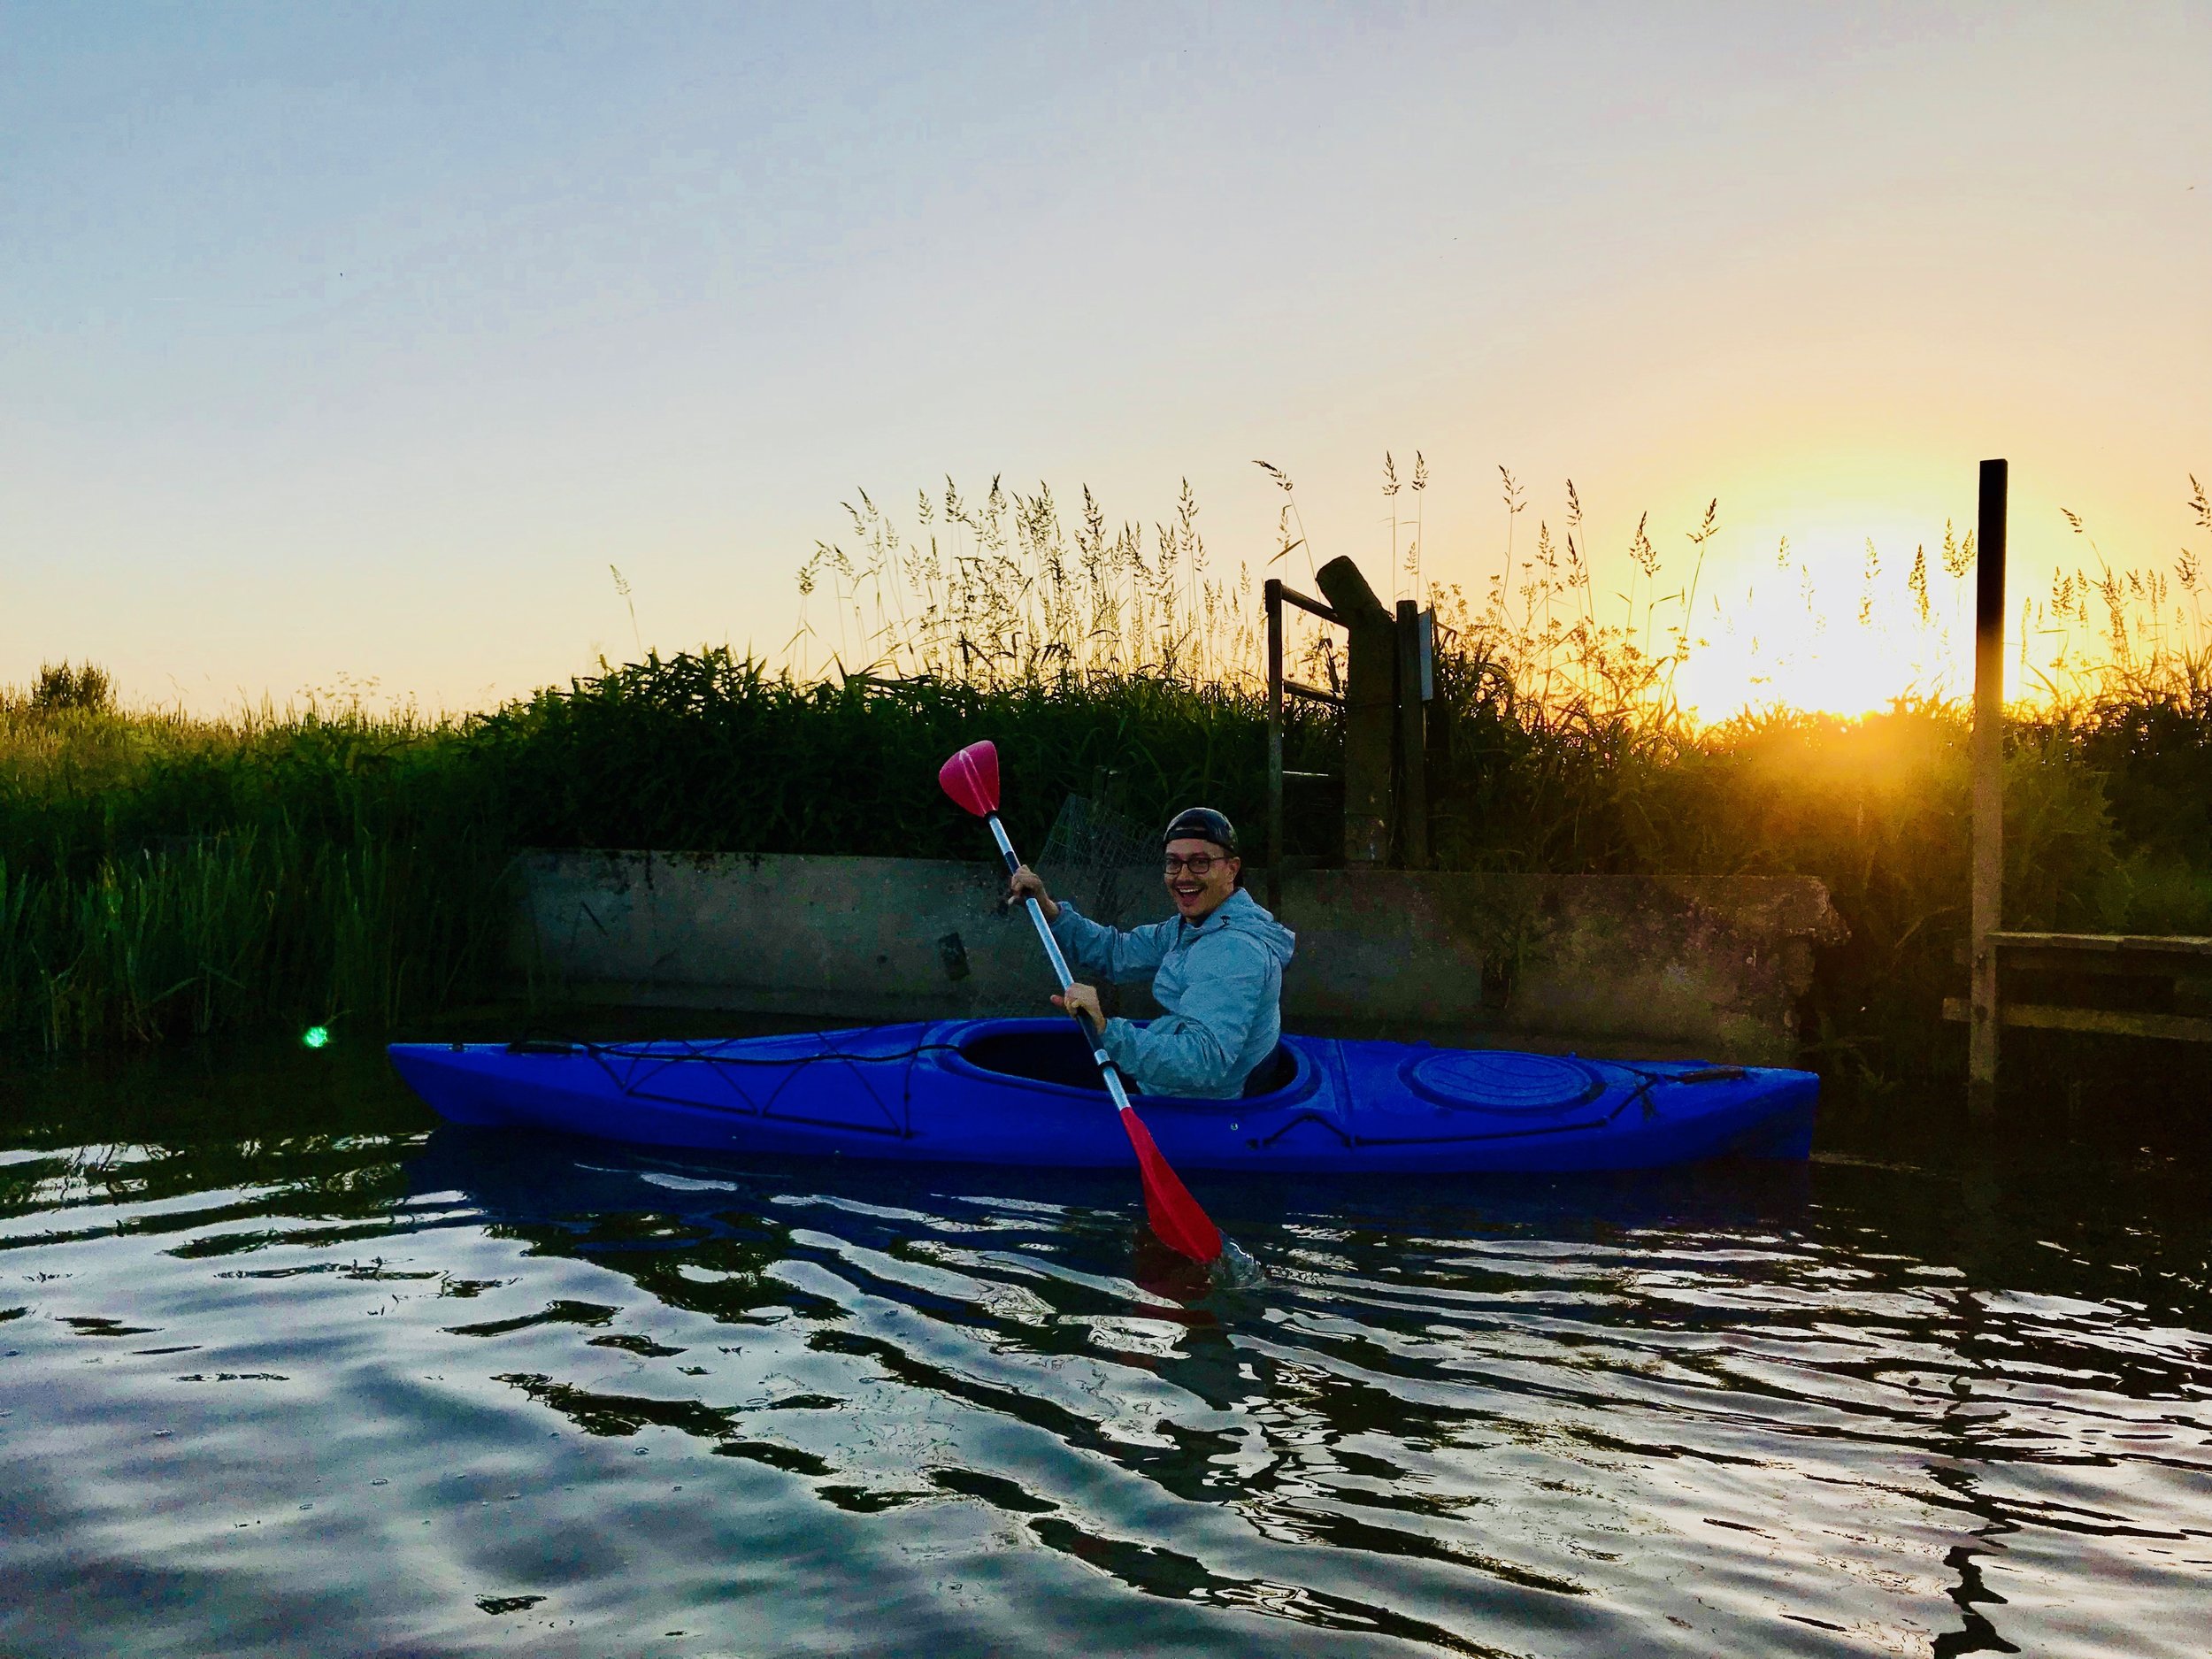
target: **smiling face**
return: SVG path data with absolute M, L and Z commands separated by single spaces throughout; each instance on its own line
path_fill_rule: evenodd
M 1202 921 L 1230 896 L 1241 867 L 1240 860 L 1226 855 L 1218 844 L 1194 838 L 1179 838 L 1167 843 L 1165 849 L 1165 885 L 1183 920 Z

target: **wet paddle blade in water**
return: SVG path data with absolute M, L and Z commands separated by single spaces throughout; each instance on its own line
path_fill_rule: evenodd
M 1223 1256 L 1223 1237 L 1158 1149 L 1147 1128 L 1132 1109 L 1124 1106 L 1119 1116 L 1139 1161 L 1148 1224 L 1156 1236 L 1170 1248 L 1199 1264 L 1211 1266 Z

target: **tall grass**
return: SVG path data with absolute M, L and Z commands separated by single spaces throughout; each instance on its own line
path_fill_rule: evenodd
M 0 705 L 0 1040 L 65 1048 L 334 1018 L 377 1025 L 480 993 L 494 978 L 513 851 L 532 845 L 975 857 L 974 826 L 943 804 L 933 775 L 946 752 L 986 733 L 1005 752 L 1013 833 L 1036 848 L 1066 795 L 1103 789 L 1140 819 L 1204 800 L 1257 829 L 1264 796 L 1264 729 L 1254 570 L 1223 571 L 1208 557 L 1187 489 L 1165 520 L 1111 527 L 1087 491 L 1070 531 L 1048 491 L 1025 496 L 995 485 L 972 503 L 949 486 L 902 529 L 864 495 L 851 511 L 855 544 L 818 548 L 802 572 L 804 624 L 775 664 L 721 649 L 652 654 L 460 721 L 262 710 L 217 722 L 113 709 L 102 682 L 66 668 Z M 1575 489 L 1556 531 L 1506 474 L 1500 547 L 1477 597 L 1445 588 L 1429 761 L 1438 862 L 1454 869 L 1678 873 L 1805 872 L 1825 879 L 1852 936 L 1821 958 L 1810 1007 L 1816 1056 L 1872 1079 L 1955 1068 L 1961 1045 L 1937 1010 L 1960 987 L 1969 825 L 1966 710 L 1939 682 L 1873 716 L 1842 718 L 1774 707 L 1701 722 L 1684 693 L 1731 612 L 1713 599 L 1718 504 L 1684 531 L 1671 565 L 1646 519 L 1630 537 L 1623 584 L 1598 583 Z M 2017 925 L 2212 932 L 2212 686 L 2188 561 L 2167 580 L 2098 567 L 2027 603 L 2039 672 L 2008 727 L 2007 906 Z M 1928 660 L 1947 661 L 1971 549 L 1953 534 L 1932 559 L 1866 562 L 1852 606 L 1820 598 L 1800 570 L 1784 588 L 1844 630 L 1925 626 Z M 1394 580 L 1418 591 L 1426 465 L 1391 470 Z M 1333 785 L 1294 781 L 1288 850 L 1326 860 L 1337 851 Z M 1293 771 L 1337 772 L 1341 741 L 1327 711 L 1294 703 L 1286 740 Z M 1309 582 L 1311 551 L 1287 475 L 1268 469 L 1282 493 L 1274 570 Z M 1315 680 L 1339 670 L 1325 631 L 1293 642 Z M 2197 489 L 2191 511 L 2212 537 L 2212 508 Z
M 410 1013 L 439 1006 L 482 973 L 498 941 L 505 840 L 455 726 L 350 714 L 280 717 L 267 711 L 218 721 L 42 702 L 0 697 L 0 1041 L 66 1050 L 310 1022 L 381 1027 Z
M 1950 1067 L 1960 1045 L 1936 1015 L 1962 981 L 1954 957 L 1965 929 L 1972 538 L 1947 525 L 1939 544 L 1886 552 L 1871 543 L 1842 583 L 1788 545 L 1721 580 L 1722 507 L 1664 534 L 1642 515 L 1609 562 L 1593 550 L 1591 517 L 1571 481 L 1557 520 L 1534 515 L 1521 481 L 1500 469 L 1500 536 L 1472 584 L 1427 588 L 1443 626 L 1430 757 L 1436 855 L 1445 867 L 1566 872 L 1801 872 L 1823 876 L 1853 932 L 1823 959 L 1810 1009 L 1822 1052 L 1868 1076 L 1901 1076 Z M 801 574 L 806 596 L 849 620 L 834 655 L 807 656 L 824 638 L 818 608 L 786 662 L 800 680 L 860 664 L 898 682 L 867 693 L 879 710 L 971 693 L 1001 700 L 975 710 L 1002 726 L 1025 697 L 1053 708 L 1052 750 L 1081 731 L 1086 758 L 1111 762 L 1123 739 L 1106 712 L 1137 680 L 1170 703 L 1204 687 L 1210 746 L 1249 769 L 1212 784 L 1232 811 L 1258 805 L 1260 658 L 1248 569 L 1225 575 L 1187 556 L 1194 514 L 1187 490 L 1174 522 L 1105 540 L 1087 490 L 1082 533 L 1064 533 L 1048 492 L 1008 496 L 995 480 L 982 513 L 924 498 L 916 529 L 902 530 L 866 496 L 852 515 L 862 553 L 826 543 Z M 2203 567 L 2212 554 L 2212 503 L 2193 477 L 2188 504 L 2198 541 L 2167 569 L 2115 567 L 2076 515 L 2065 515 L 2070 559 L 2042 582 L 2016 564 L 2011 649 L 2020 690 L 2007 736 L 2007 905 L 2015 926 L 2212 932 L 2212 641 L 2202 616 Z M 1790 708 L 1788 692 L 1823 668 L 1872 662 L 1908 687 L 1886 711 L 1847 718 Z M 1408 473 L 1385 457 L 1392 580 L 1421 593 L 1425 457 Z M 1262 463 L 1282 495 L 1272 572 L 1310 579 L 1314 554 L 1289 475 Z M 1290 815 L 1298 849 L 1327 852 L 1329 802 L 1306 799 Z M 1314 680 L 1335 680 L 1332 636 L 1309 626 L 1291 645 Z M 1294 769 L 1329 770 L 1331 733 L 1301 715 Z M 1742 712 L 1717 720 L 1704 672 L 1719 663 L 1742 688 Z M 1140 765 L 1155 810 L 1172 803 L 1162 768 Z M 1053 787 L 1080 787 L 1081 766 L 1042 767 Z M 921 746 L 909 787 L 926 795 Z M 895 821 L 928 822 L 910 802 Z
M 914 525 L 904 529 L 864 492 L 845 506 L 855 543 L 821 541 L 799 570 L 800 625 L 782 652 L 783 664 L 801 681 L 854 672 L 991 687 L 1128 675 L 1202 685 L 1244 677 L 1260 646 L 1248 568 L 1229 580 L 1214 573 L 1198 523 L 1196 497 L 1185 480 L 1171 516 L 1146 529 L 1135 521 L 1112 525 L 1087 487 L 1071 531 L 1048 486 L 1025 496 L 996 479 L 973 501 L 949 480 L 941 495 L 918 494 Z
M 1870 539 L 1848 573 L 1819 565 L 1784 538 L 1770 555 L 1735 549 L 1724 581 L 1718 560 L 1726 526 L 1717 498 L 1691 524 L 1663 534 L 1642 513 L 1610 561 L 1593 549 L 1590 520 L 1573 481 L 1564 483 L 1559 524 L 1540 517 L 1532 537 L 1521 527 L 1529 503 L 1519 480 L 1501 467 L 1499 556 L 1471 594 L 1463 584 L 1429 590 L 1440 618 L 1513 679 L 1522 706 L 1540 718 L 1625 719 L 1650 730 L 1711 723 L 1744 709 L 1789 710 L 1811 699 L 1886 683 L 1908 703 L 1971 695 L 1973 535 L 1946 523 L 1939 545 L 1885 549 Z M 2186 504 L 2197 541 L 2166 565 L 2114 565 L 2079 515 L 2061 510 L 2070 557 L 2052 563 L 2047 579 L 2018 551 L 2009 573 L 2008 679 L 2017 707 L 2031 717 L 2187 698 L 2212 675 L 2212 632 L 2204 616 L 2207 560 L 2212 560 L 2212 499 L 2193 476 Z M 1394 495 L 1395 476 L 1386 466 L 1385 495 Z M 2038 539 L 2015 532 L 2022 549 Z
M 518 841 L 543 845 L 976 858 L 976 826 L 946 804 L 935 776 L 946 754 L 983 734 L 995 739 L 1004 760 L 1009 829 L 1027 846 L 1040 846 L 1065 796 L 1105 786 L 1125 809 L 1148 818 L 1197 799 L 1257 824 L 1265 793 L 1264 710 L 1249 689 L 1156 672 L 963 681 L 923 674 L 900 680 L 860 674 L 809 684 L 719 648 L 618 666 L 498 710 L 471 728 L 471 753 Z M 1294 767 L 1317 772 L 1333 764 L 1338 737 L 1327 718 L 1295 711 L 1286 743 Z M 1315 854 L 1327 850 L 1326 826 L 1310 813 L 1298 833 Z
M 1731 546 L 1717 498 L 1693 523 L 1666 530 L 1641 513 L 1608 556 L 1574 481 L 1563 483 L 1556 518 L 1536 516 L 1522 480 L 1501 467 L 1495 551 L 1469 550 L 1460 562 L 1471 580 L 1425 586 L 1424 514 L 1431 472 L 1420 455 L 1405 472 L 1386 455 L 1381 477 L 1389 542 L 1370 550 L 1391 576 L 1381 587 L 1429 601 L 1470 649 L 1509 675 L 1523 710 L 1655 726 L 1690 717 L 1707 723 L 1741 707 L 1801 705 L 1809 681 L 1847 671 L 1862 694 L 1870 673 L 1915 701 L 1970 693 L 1974 536 L 1946 523 L 1939 544 L 1884 549 L 1869 540 L 1847 572 L 1815 560 L 1784 539 L 1770 554 Z M 992 687 L 1125 675 L 1255 686 L 1263 647 L 1249 562 L 1225 567 L 1208 553 L 1187 481 L 1166 518 L 1112 523 L 1087 487 L 1070 523 L 1048 485 L 1027 495 L 995 478 L 979 496 L 921 492 L 905 525 L 864 491 L 845 507 L 852 536 L 820 542 L 798 571 L 799 627 L 773 660 L 803 683 L 852 672 Z M 2019 610 L 2008 622 L 2016 695 L 2038 710 L 2182 694 L 2212 671 L 2205 572 L 2212 562 L 2212 498 L 2193 476 L 2186 504 L 2196 540 L 2167 565 L 2114 565 L 2080 515 L 2062 509 L 2064 556 L 2045 573 L 2016 551 L 2009 586 Z M 1275 549 L 1259 573 L 1311 578 L 1317 560 L 1288 473 L 1258 463 L 1282 494 Z M 1328 668 L 1330 637 L 1295 613 L 1294 655 Z

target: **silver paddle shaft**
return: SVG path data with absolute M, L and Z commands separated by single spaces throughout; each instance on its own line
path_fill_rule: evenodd
M 1124 1112 L 1133 1110 L 1122 1079 L 1103 1046 L 1102 1031 L 1093 1025 L 1087 1013 L 1077 1012 L 1078 1022 L 1092 1046 L 1094 1061 L 1099 1068 L 1109 1092 L 1118 1108 Z M 1064 995 L 1074 981 L 1064 955 L 1035 895 L 1025 895 L 1025 908 Z M 1020 868 L 1020 861 L 997 814 L 992 811 L 986 818 L 1010 875 Z

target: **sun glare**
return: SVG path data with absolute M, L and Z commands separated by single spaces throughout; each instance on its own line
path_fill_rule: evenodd
M 1744 709 L 1781 705 L 1851 716 L 1885 708 L 1901 696 L 1961 696 L 1971 692 L 1972 568 L 1963 541 L 1954 533 L 1947 555 L 1941 530 L 1893 521 L 1874 530 L 1832 521 L 1790 534 L 1760 526 L 1748 528 L 1700 604 L 1675 688 L 1686 710 L 1706 719 L 1724 718 Z

